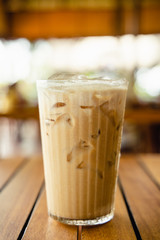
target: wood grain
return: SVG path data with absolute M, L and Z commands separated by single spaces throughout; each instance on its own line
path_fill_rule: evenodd
M 23 240 L 41 240 L 39 239 L 48 240 L 52 240 L 50 239 L 59 240 L 63 239 L 68 240 L 76 240 L 77 232 L 77 228 L 75 227 L 62 224 L 57 221 L 54 220 L 50 217 L 48 215 L 46 203 L 46 195 L 44 190 L 38 202 L 28 227 L 24 235 Z
M 159 222 L 160 216 L 160 197 L 159 190 L 152 178 L 159 182 L 159 165 L 158 161 L 160 155 L 146 155 L 131 155 L 123 156 L 120 163 L 120 172 L 119 174 L 125 197 L 143 240 L 160 239 L 160 226 Z M 17 239 L 31 210 L 32 209 L 44 179 L 43 174 L 43 166 L 39 156 L 30 159 L 21 167 L 15 165 L 23 163 L 17 159 L 8 160 L 6 170 L 14 174 L 14 175 L 0 194 L 0 240 L 13 240 Z M 59 240 L 63 239 L 68 240 L 75 240 L 77 236 L 77 228 L 72 226 L 68 226 L 60 223 L 48 217 L 45 192 L 43 189 L 33 211 L 27 227 L 22 238 L 24 240 L 37 240 L 41 239 L 46 240 Z M 115 218 L 108 223 L 94 227 L 83 227 L 82 240 L 113 240 L 133 240 L 137 239 L 134 232 L 122 195 L 118 186 L 116 195 Z M 4 162 L 2 165 L 0 160 L 0 166 L 3 166 Z M 150 174 L 146 172 L 150 170 Z
M 2 187 L 14 173 L 20 166 L 22 163 L 23 165 L 23 159 L 20 157 L 16 157 L 18 158 L 8 159 L 0 160 L 0 192 Z
M 141 154 L 140 156 L 139 154 L 139 160 L 143 165 L 143 166 L 146 170 L 157 183 L 159 186 L 160 188 L 160 155 L 158 154 L 149 154 L 145 155 Z
M 148 240 L 153 239 L 160 239 L 160 195 L 159 191 L 157 187 L 146 173 L 142 168 L 138 162 L 136 156 L 126 156 L 121 159 L 120 168 L 120 178 L 126 197 L 128 203 L 137 225 L 142 239 Z
M 89 227 L 83 228 L 82 237 L 83 240 L 118 240 L 122 239 L 129 240 L 133 239 L 132 240 L 136 239 L 136 237 L 129 218 L 125 204 L 118 186 L 118 188 L 117 189 L 115 207 L 115 215 L 113 219 L 109 222 L 105 224 L 94 227 Z
M 43 174 L 43 168 L 42 161 L 35 159 L 31 159 L 33 160 L 28 161 L 26 165 L 19 171 L 9 184 L 5 187 L 0 195 L 0 240 L 16 240 L 32 208 L 44 179 Z

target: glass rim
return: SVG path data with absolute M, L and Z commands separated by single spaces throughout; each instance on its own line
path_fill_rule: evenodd
M 119 73 L 113 72 L 93 73 L 86 74 L 84 73 L 77 73 L 59 72 L 61 73 L 56 73 L 47 79 L 39 79 L 36 81 L 37 85 L 37 87 L 42 86 L 44 87 L 45 85 L 48 86 L 50 85 L 61 86 L 81 85 L 85 84 L 83 85 L 99 84 L 99 83 L 115 87 L 118 86 L 128 86 L 128 80 L 123 76 Z

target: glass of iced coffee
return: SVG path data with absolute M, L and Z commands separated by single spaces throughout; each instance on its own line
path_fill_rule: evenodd
M 63 223 L 75 225 L 93 225 L 105 223 L 113 218 L 114 212 L 114 202 L 120 151 L 127 87 L 128 84 L 126 80 L 109 74 L 85 75 L 64 73 L 59 74 L 55 74 L 47 80 L 38 80 L 37 83 L 40 118 L 43 156 L 45 175 L 47 202 L 49 215 Z

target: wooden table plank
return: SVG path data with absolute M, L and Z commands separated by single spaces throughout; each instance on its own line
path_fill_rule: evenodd
M 157 187 L 146 173 L 142 168 L 138 162 L 135 156 L 122 157 L 120 165 L 120 178 L 124 192 L 130 208 L 135 220 L 141 235 L 142 239 L 148 240 L 153 239 L 160 239 L 160 193 Z
M 18 237 L 25 222 L 33 206 L 40 189 L 42 185 L 44 179 L 43 174 L 43 168 L 42 161 L 33 159 L 28 161 L 26 165 L 21 169 L 7 186 L 3 190 L 0 195 L 0 240 L 14 240 Z
M 149 155 L 133 155 L 131 156 L 122 157 L 120 165 L 120 179 L 127 202 L 141 235 L 142 239 L 160 239 L 160 228 L 159 224 L 160 214 L 160 197 L 159 190 L 152 177 L 158 181 L 159 181 L 159 176 L 158 171 L 159 167 L 159 163 L 157 163 L 159 156 Z M 17 166 L 13 172 L 14 175 L 0 194 L 0 240 L 11 240 L 17 239 L 32 208 L 36 199 L 43 182 L 43 169 L 42 160 L 41 162 L 38 157 L 35 159 L 31 159 L 24 164 L 22 168 Z M 48 240 L 52 239 L 57 240 L 62 239 L 69 240 L 76 239 L 77 233 L 77 228 L 75 227 L 64 225 L 48 217 L 46 203 L 45 191 L 43 191 L 38 201 L 33 212 L 27 228 L 22 239 L 25 240 L 37 240 L 41 239 Z M 116 207 L 114 219 L 107 223 L 96 227 L 87 227 L 83 228 L 82 236 L 82 240 L 99 239 L 97 240 L 107 239 L 113 240 L 129 239 L 133 240 L 136 239 L 121 192 L 118 186 L 116 197 Z M 14 160 L 8 169 L 14 169 L 15 164 Z M 20 169 L 16 172 L 17 167 Z M 147 171 L 151 171 L 149 175 Z
M 59 222 L 54 220 L 48 216 L 47 208 L 46 203 L 46 195 L 44 190 L 38 202 L 28 227 L 24 235 L 23 240 L 41 240 L 39 239 L 48 240 L 52 240 L 50 239 L 59 240 L 63 239 L 68 240 L 75 240 L 77 235 L 77 228 L 75 227 L 59 223 Z
M 63 239 L 65 235 L 65 240 L 76 239 L 76 233 L 77 235 L 76 227 L 74 227 L 62 224 L 48 217 L 45 194 L 44 192 L 35 210 L 30 223 L 24 235 L 23 240 L 37 240 L 41 239 L 48 240 L 52 239 L 56 240 Z M 101 240 L 102 239 L 112 239 L 116 240 L 121 239 L 132 240 L 136 239 L 132 226 L 130 222 L 126 208 L 121 194 L 118 187 L 116 201 L 116 210 L 114 219 L 109 223 L 94 227 L 83 227 L 82 239 L 84 240 L 97 239 Z
M 155 181 L 156 181 L 160 188 L 160 155 L 158 154 L 146 154 L 148 155 L 141 154 L 140 156 L 139 154 L 139 159 L 142 165 L 151 176 L 154 180 Z
M 83 240 L 121 240 L 119 239 L 132 240 L 137 239 L 134 232 L 132 225 L 129 218 L 125 204 L 121 193 L 119 188 L 118 186 L 116 194 L 115 211 L 115 215 L 113 219 L 109 222 L 105 224 L 93 227 L 89 227 L 83 228 L 82 237 Z
M 0 191 L 3 186 L 8 180 L 15 172 L 24 162 L 23 163 L 23 158 L 21 157 L 16 157 L 18 158 L 8 159 L 0 160 Z

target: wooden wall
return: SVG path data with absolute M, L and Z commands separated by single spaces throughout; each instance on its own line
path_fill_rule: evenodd
M 19 1 L 21 0 L 4 1 L 0 0 L 0 18 L 1 22 L 0 27 L 0 37 L 12 38 L 25 37 L 32 40 L 39 38 L 60 37 L 98 36 L 109 35 L 136 34 L 141 34 L 160 33 L 160 1 L 152 0 L 142 0 L 144 1 L 136 0 L 115 0 L 111 1 L 99 0 L 100 1 L 92 0 L 81 1 L 79 0 L 75 1 L 71 0 L 55 0 L 51 1 L 37 0 Z

